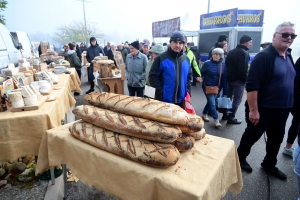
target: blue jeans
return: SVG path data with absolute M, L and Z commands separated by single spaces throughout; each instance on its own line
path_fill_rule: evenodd
M 208 111 L 211 111 L 209 112 L 213 115 L 212 116 L 215 120 L 218 119 L 218 115 L 216 109 L 216 101 L 217 95 L 211 95 L 205 94 L 207 101 L 207 102 L 204 108 L 202 113 L 204 114 L 208 114 Z
M 298 200 L 300 200 L 300 148 L 298 144 L 293 153 L 294 171 L 297 177 L 298 183 Z

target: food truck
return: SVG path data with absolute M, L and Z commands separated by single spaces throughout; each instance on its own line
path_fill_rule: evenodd
M 201 62 L 205 62 L 208 58 L 209 51 L 214 45 L 216 43 L 219 36 L 220 35 L 224 34 L 228 36 L 228 51 L 234 49 L 239 43 L 240 38 L 245 34 L 251 36 L 253 40 L 252 41 L 253 43 L 249 50 L 250 58 L 250 63 L 254 57 L 260 50 L 260 45 L 262 40 L 263 28 L 262 28 L 264 12 L 263 10 L 239 10 L 236 8 L 234 9 L 226 10 L 213 13 L 204 14 L 200 16 L 200 30 L 198 33 L 198 50 L 197 54 L 200 56 Z

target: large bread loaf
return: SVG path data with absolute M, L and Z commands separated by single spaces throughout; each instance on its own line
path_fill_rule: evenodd
M 204 128 L 200 129 L 202 130 L 196 132 L 186 133 L 188 135 L 192 136 L 195 140 L 199 140 L 204 138 L 206 134 L 206 132 Z
M 130 116 L 118 113 L 108 110 L 88 105 L 83 105 L 75 107 L 73 110 L 74 115 L 90 123 L 109 130 L 127 135 L 158 142 L 167 143 L 171 143 L 178 139 L 181 135 L 181 131 L 177 126 L 166 124 L 137 117 Z
M 184 135 L 174 142 L 174 146 L 180 151 L 185 151 L 189 150 L 194 147 L 195 139 L 191 136 L 186 134 L 182 134 Z
M 70 133 L 76 138 L 94 146 L 101 149 L 109 152 L 123 157 L 137 162 L 155 167 L 165 168 L 176 164 L 180 157 L 180 153 L 174 146 L 170 144 L 156 143 L 145 140 L 127 136 L 110 131 L 82 121 L 78 121 L 73 124 L 69 127 Z
M 178 126 L 182 132 L 182 133 L 186 133 L 197 132 L 201 130 L 204 126 L 204 122 L 202 118 L 203 117 L 197 116 L 199 115 L 189 114 L 189 120 L 187 124 L 183 125 L 178 125 Z
M 117 112 L 152 120 L 158 121 L 171 124 L 187 124 L 189 119 L 188 114 L 180 107 L 174 104 L 167 103 L 147 98 L 134 97 L 112 93 L 98 92 L 92 92 L 85 96 L 84 100 L 90 104 L 98 107 L 103 108 Z

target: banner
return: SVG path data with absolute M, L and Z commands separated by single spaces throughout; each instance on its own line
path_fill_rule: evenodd
M 233 9 L 225 10 L 211 13 L 200 15 L 200 29 L 208 29 L 217 28 L 232 27 L 237 25 L 237 15 L 238 9 L 236 8 Z
M 152 37 L 170 37 L 173 32 L 176 31 L 180 31 L 180 17 L 176 17 L 178 18 L 175 18 L 163 21 L 153 22 L 152 25 Z
M 263 25 L 264 14 L 264 10 L 238 10 L 238 15 L 237 19 L 238 23 L 238 26 L 243 27 L 262 27 Z

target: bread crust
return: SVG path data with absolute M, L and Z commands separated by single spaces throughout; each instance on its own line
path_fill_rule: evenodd
M 89 104 L 102 108 L 125 114 L 143 118 L 161 122 L 165 123 L 178 125 L 181 124 L 183 125 L 188 123 L 189 117 L 187 113 L 180 107 L 174 104 L 159 101 L 148 98 L 135 97 L 124 95 L 117 94 L 113 93 L 99 92 L 93 92 L 86 95 L 84 99 Z
M 124 135 L 107 130 L 81 120 L 72 124 L 69 128 L 70 133 L 76 138 L 84 142 L 92 145 L 96 147 L 114 154 L 143 164 L 155 167 L 166 168 L 176 164 L 180 157 L 180 153 L 175 147 L 174 145 L 170 144 L 157 143 Z

